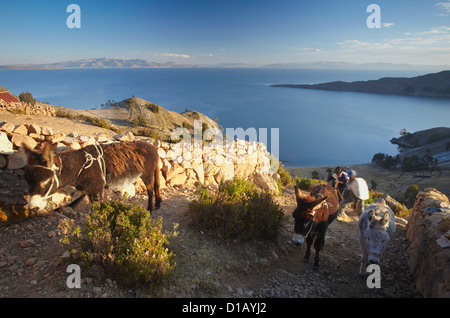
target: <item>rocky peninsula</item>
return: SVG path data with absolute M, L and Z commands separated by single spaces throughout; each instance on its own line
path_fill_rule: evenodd
M 338 81 L 316 84 L 282 84 L 270 85 L 274 87 L 299 88 L 338 91 L 345 91 L 369 93 L 384 94 L 391 94 L 413 96 L 433 97 L 446 98 L 450 98 L 450 71 L 447 70 L 436 73 L 428 74 L 410 78 L 390 77 L 381 78 L 377 80 L 361 81 L 350 82 Z

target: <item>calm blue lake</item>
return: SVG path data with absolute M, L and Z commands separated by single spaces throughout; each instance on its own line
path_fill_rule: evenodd
M 267 145 L 270 151 L 270 128 L 279 128 L 279 147 L 280 159 L 287 162 L 287 166 L 330 166 L 370 162 L 375 153 L 382 152 L 395 155 L 398 151 L 388 140 L 399 135 L 399 131 L 404 128 L 411 132 L 441 126 L 449 126 L 450 110 L 450 100 L 442 99 L 343 92 L 336 92 L 300 89 L 270 87 L 269 84 L 296 83 L 318 83 L 339 80 L 350 81 L 375 79 L 388 76 L 412 77 L 426 73 L 422 71 L 376 71 L 328 70 L 247 69 L 94 69 L 90 70 L 0 70 L 0 86 L 4 86 L 17 95 L 24 91 L 29 91 L 40 101 L 72 108 L 87 109 L 98 107 L 109 100 L 120 101 L 133 96 L 140 97 L 173 111 L 182 112 L 187 108 L 199 111 L 213 119 L 217 116 L 223 128 L 267 128 L 269 133 Z

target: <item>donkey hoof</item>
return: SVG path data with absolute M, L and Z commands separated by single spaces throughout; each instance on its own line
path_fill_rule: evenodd
M 309 262 L 309 258 L 305 257 L 304 256 L 303 263 L 308 264 Z
M 318 263 L 314 263 L 313 268 L 313 270 L 318 271 L 320 267 Z

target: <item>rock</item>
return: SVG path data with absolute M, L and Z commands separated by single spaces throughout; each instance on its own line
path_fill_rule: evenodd
M 100 143 L 110 143 L 111 141 L 110 139 L 104 136 L 101 136 L 97 137 L 97 142 Z
M 200 181 L 203 185 L 205 180 L 204 175 L 204 170 L 203 163 L 199 163 L 201 164 L 193 164 L 192 168 L 196 175 L 196 179 Z
M 54 132 L 52 128 L 46 127 L 42 127 L 41 130 L 41 134 L 46 136 L 50 136 L 54 135 Z
M 92 289 L 92 293 L 95 295 L 99 295 L 101 292 L 101 287 L 93 287 Z
M 5 122 L 0 124 L 0 130 L 5 132 L 8 133 L 12 133 L 14 131 L 15 127 L 15 126 L 9 123 L 8 123 Z
M 29 247 L 35 246 L 36 244 L 34 240 L 30 239 L 21 241 L 18 243 L 20 247 L 24 248 Z
M 29 148 L 29 149 L 33 149 L 36 147 L 37 143 L 32 137 L 26 135 L 22 135 L 14 133 L 12 135 L 11 141 L 17 148 L 25 146 Z
M 69 146 L 69 147 L 73 144 L 79 141 L 76 138 L 68 136 L 66 136 L 61 142 L 67 146 Z
M 263 174 L 253 173 L 250 177 L 249 179 L 257 186 L 264 190 L 274 193 L 278 195 L 279 193 L 278 186 L 275 180 L 268 175 L 267 174 Z
M 34 124 L 31 124 L 27 126 L 28 130 L 28 134 L 34 133 L 35 134 L 40 135 L 41 133 L 41 129 L 38 125 Z
M 8 138 L 7 134 L 4 132 L 0 132 L 0 154 L 3 154 L 8 155 L 13 154 L 13 145 L 9 139 Z
M 132 132 L 127 132 L 126 134 L 122 135 L 123 134 L 118 134 L 112 137 L 115 139 L 122 142 L 130 141 L 134 141 L 135 139 L 135 137 Z
M 157 150 L 159 157 L 159 158 L 163 159 L 166 158 L 166 153 L 164 149 L 160 148 L 157 149 Z
M 7 169 L 14 170 L 24 168 L 27 164 L 26 158 L 25 157 L 23 153 L 18 151 L 14 150 L 13 154 L 12 154 L 8 156 L 8 160 Z
M 36 262 L 36 258 L 30 258 L 26 260 L 25 263 L 26 266 L 31 266 L 35 264 Z
M 5 155 L 0 154 L 0 169 L 5 168 L 7 164 L 7 160 Z
M 19 134 L 22 135 L 26 135 L 28 134 L 28 130 L 26 126 L 24 125 L 17 125 L 13 131 L 13 133 Z
M 51 135 L 47 135 L 41 134 L 44 136 L 45 140 L 51 143 L 57 143 L 62 142 L 65 138 L 66 137 L 65 134 L 59 133 L 54 133 Z
M 444 236 L 446 235 L 441 235 L 436 241 L 437 244 L 442 248 L 449 248 L 450 246 L 450 240 L 446 237 Z
M 176 175 L 169 180 L 167 180 L 167 183 L 171 186 L 182 185 L 186 182 L 187 178 L 186 174 L 185 173 L 181 173 Z
M 88 212 L 92 208 L 92 204 L 90 200 L 88 195 L 85 195 L 73 202 L 70 206 L 74 211 L 79 212 Z
M 450 215 L 445 217 L 438 223 L 438 225 L 439 229 L 444 232 L 448 232 L 450 229 Z

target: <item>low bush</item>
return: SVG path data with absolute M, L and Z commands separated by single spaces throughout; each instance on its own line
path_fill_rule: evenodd
M 258 191 L 254 185 L 242 179 L 236 178 L 231 181 L 223 182 L 219 187 L 217 191 L 208 191 L 206 188 L 202 187 L 197 190 L 198 198 L 190 203 L 188 212 L 193 226 L 199 230 L 208 233 L 216 235 L 224 239 L 236 239 L 245 240 L 258 238 L 261 239 L 275 239 L 281 228 L 285 216 L 281 208 L 275 204 L 271 195 L 267 193 Z
M 313 179 L 307 178 L 303 178 L 295 177 L 294 180 L 296 186 L 303 190 L 308 190 L 311 185 L 316 184 L 328 184 L 326 180 Z
M 69 246 L 71 253 L 71 261 L 80 265 L 83 270 L 88 270 L 94 265 L 101 266 L 106 274 L 127 286 L 152 288 L 161 284 L 165 277 L 169 275 L 175 265 L 171 251 L 168 250 L 169 238 L 177 234 L 176 232 L 162 233 L 162 218 L 154 219 L 150 217 L 150 212 L 137 204 L 131 205 L 119 201 L 109 202 L 95 203 L 91 214 L 87 216 L 83 228 L 74 226 L 68 222 L 62 224 L 63 234 L 62 243 Z

